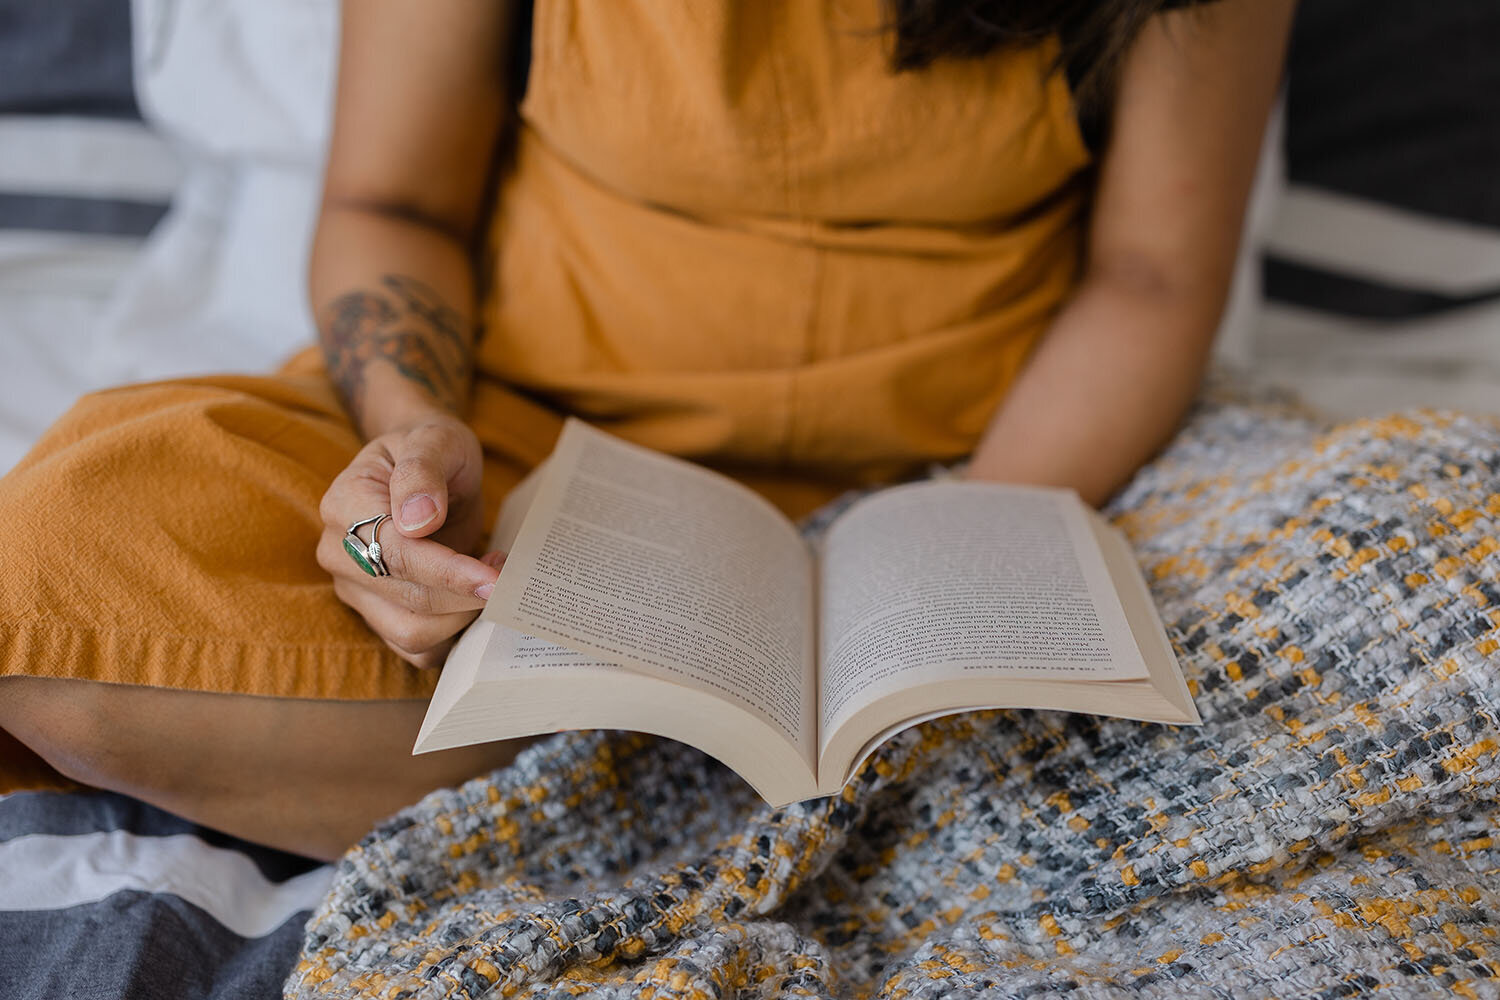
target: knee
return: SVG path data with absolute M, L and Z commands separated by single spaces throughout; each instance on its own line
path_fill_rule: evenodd
M 29 677 L 0 677 L 0 726 L 66 778 L 90 786 L 119 790 L 128 767 L 132 739 L 115 725 L 108 704 L 109 685 L 65 679 Z

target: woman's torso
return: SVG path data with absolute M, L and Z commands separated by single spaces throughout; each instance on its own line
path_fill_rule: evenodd
M 630 439 L 734 471 L 796 513 L 843 487 L 908 475 L 930 462 L 956 459 L 969 451 L 1076 276 L 1087 153 L 1051 45 L 891 74 L 880 0 L 727 0 L 720 2 L 537 0 L 530 65 L 514 159 L 498 198 L 479 358 L 478 423 L 493 434 L 526 433 L 500 398 L 514 390 L 556 412 L 575 413 Z

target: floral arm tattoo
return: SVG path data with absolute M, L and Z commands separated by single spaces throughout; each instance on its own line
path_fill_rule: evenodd
M 392 365 L 397 372 L 426 391 L 437 403 L 456 413 L 461 412 L 467 398 L 472 371 L 471 347 L 462 315 L 444 303 L 429 285 L 408 276 L 384 275 L 380 290 L 354 290 L 339 297 L 326 307 L 322 343 L 329 373 L 351 414 L 361 421 L 367 404 L 365 371 L 370 362 L 381 359 Z

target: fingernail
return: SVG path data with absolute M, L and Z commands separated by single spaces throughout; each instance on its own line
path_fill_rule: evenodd
M 401 529 L 408 531 L 418 529 L 430 522 L 437 515 L 437 508 L 432 498 L 424 494 L 420 494 L 411 497 L 403 503 L 400 514 Z
M 475 588 L 474 595 L 481 600 L 488 600 L 494 588 L 494 583 L 486 583 Z
M 498 551 L 492 551 L 481 556 L 480 561 L 494 569 L 499 569 L 505 560 L 505 553 Z

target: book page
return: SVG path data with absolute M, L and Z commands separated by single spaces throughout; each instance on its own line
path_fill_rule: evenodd
M 766 800 L 780 805 L 816 794 L 816 783 L 807 758 L 763 718 L 711 692 L 676 683 L 592 657 L 483 619 L 466 629 L 445 662 L 413 752 L 428 752 L 502 739 L 519 738 L 579 729 L 625 729 L 681 740 L 724 762 L 748 781 Z
M 508 553 L 513 548 L 522 524 L 536 496 L 547 467 L 545 459 L 535 467 L 508 493 L 503 501 L 489 540 L 489 549 Z
M 745 487 L 708 470 L 622 441 L 571 420 L 549 462 L 482 617 L 604 660 L 707 691 L 752 711 L 768 722 L 811 763 L 816 736 L 811 557 L 798 533 L 774 507 Z
M 548 640 L 527 634 L 506 626 L 497 625 L 490 636 L 475 677 L 476 683 L 505 679 L 511 676 L 542 670 L 552 673 L 564 672 L 583 678 L 597 677 L 600 672 L 610 672 L 626 669 L 593 654 L 580 652 Z
M 496 724 L 499 712 L 475 713 L 471 704 L 474 689 L 510 682 L 507 691 L 517 690 L 514 683 L 538 679 L 563 682 L 581 691 L 610 683 L 625 669 L 482 619 L 463 631 L 445 662 L 413 749 L 414 754 L 520 735 L 555 730 L 547 725 L 519 730 Z M 514 698 L 506 707 L 518 707 Z
M 1081 501 L 1070 491 L 980 483 L 936 482 L 897 487 L 857 503 L 830 528 L 822 558 L 820 724 L 825 745 L 839 725 L 861 706 L 895 691 L 949 678 L 1082 679 L 1093 681 L 1144 678 L 1148 672 L 1134 641 Z

